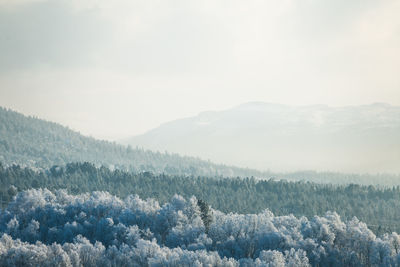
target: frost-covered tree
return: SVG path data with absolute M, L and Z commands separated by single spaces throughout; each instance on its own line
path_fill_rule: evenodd
M 226 213 L 210 209 L 213 219 L 207 232 L 202 215 L 202 210 L 198 200 L 194 197 L 189 199 L 176 195 L 169 202 L 162 205 L 152 199 L 143 200 L 136 196 L 131 196 L 121 199 L 106 192 L 94 192 L 90 194 L 70 195 L 64 190 L 52 192 L 46 189 L 21 191 L 4 211 L 0 212 L 0 266 L 311 266 L 398 266 L 400 262 L 400 239 L 398 233 L 387 233 L 378 237 L 370 231 L 366 225 L 355 218 L 348 221 L 342 221 L 338 214 L 331 212 L 309 219 L 305 217 L 285 216 L 277 216 L 267 210 L 257 214 L 246 214 Z

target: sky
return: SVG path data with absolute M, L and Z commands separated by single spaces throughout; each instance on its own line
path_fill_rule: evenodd
M 167 121 L 194 115 L 207 110 L 221 110 L 251 101 L 260 101 L 294 105 L 325 104 L 334 106 L 367 104 L 379 101 L 400 106 L 400 0 L 275 0 L 250 0 L 246 1 L 230 0 L 142 0 L 0 0 L 0 105 L 30 115 L 61 123 L 84 134 L 103 139 L 115 140 L 143 133 Z

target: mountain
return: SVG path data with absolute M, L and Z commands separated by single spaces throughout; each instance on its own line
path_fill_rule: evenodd
M 291 106 L 257 102 L 251 102 L 227 110 L 203 112 L 196 116 L 177 120 L 166 123 L 142 135 L 123 140 L 124 144 L 138 145 L 148 149 L 165 150 L 186 155 L 194 155 L 209 159 L 215 162 L 222 162 L 238 166 L 283 172 L 302 170 L 333 171 L 364 173 L 369 172 L 374 173 L 379 172 L 400 173 L 400 107 L 380 103 L 358 106 L 332 107 L 323 105 L 303 106 Z
M 18 164 L 24 166 L 38 168 L 49 168 L 55 165 L 64 165 L 71 162 L 89 162 L 99 165 L 136 172 L 149 171 L 155 173 L 162 173 L 178 175 L 235 176 L 253 176 L 262 177 L 267 174 L 258 171 L 216 164 L 193 157 L 184 157 L 174 154 L 154 152 L 99 140 L 84 136 L 59 124 L 32 117 L 28 117 L 14 111 L 0 107 L 0 162 L 6 165 Z

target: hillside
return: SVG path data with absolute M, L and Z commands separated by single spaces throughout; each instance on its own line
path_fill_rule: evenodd
M 203 112 L 196 116 L 169 122 L 142 135 L 121 141 L 126 144 L 139 145 L 149 149 L 165 150 L 186 155 L 194 155 L 209 159 L 215 162 L 219 162 L 263 170 L 269 170 L 280 172 L 307 170 L 364 173 L 400 173 L 400 107 L 380 103 L 361 106 L 331 107 L 322 105 L 308 106 L 290 106 L 255 102 L 241 105 L 228 110 L 213 112 Z
M 121 145 L 84 136 L 59 124 L 32 117 L 28 117 L 16 112 L 0 107 L 0 161 L 6 165 L 17 164 L 23 166 L 42 168 L 48 168 L 54 165 L 64 165 L 71 162 L 89 162 L 99 165 L 136 172 L 148 171 L 158 173 L 191 175 L 228 176 L 265 176 L 261 172 L 222 165 L 215 164 L 192 157 L 182 157 L 176 154 L 160 153 Z

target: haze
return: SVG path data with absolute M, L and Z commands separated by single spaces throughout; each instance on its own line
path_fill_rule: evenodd
M 354 105 L 384 102 L 394 105 L 400 105 L 400 52 L 400 2 L 395 0 L 381 1 L 315 1 L 311 0 L 303 1 L 223 1 L 219 0 L 191 1 L 84 1 L 0 0 L 0 105 L 31 115 L 62 123 L 87 135 L 114 140 L 142 133 L 167 121 L 193 115 L 206 110 L 222 110 L 250 101 L 261 101 L 295 105 L 326 104 L 333 106 Z

